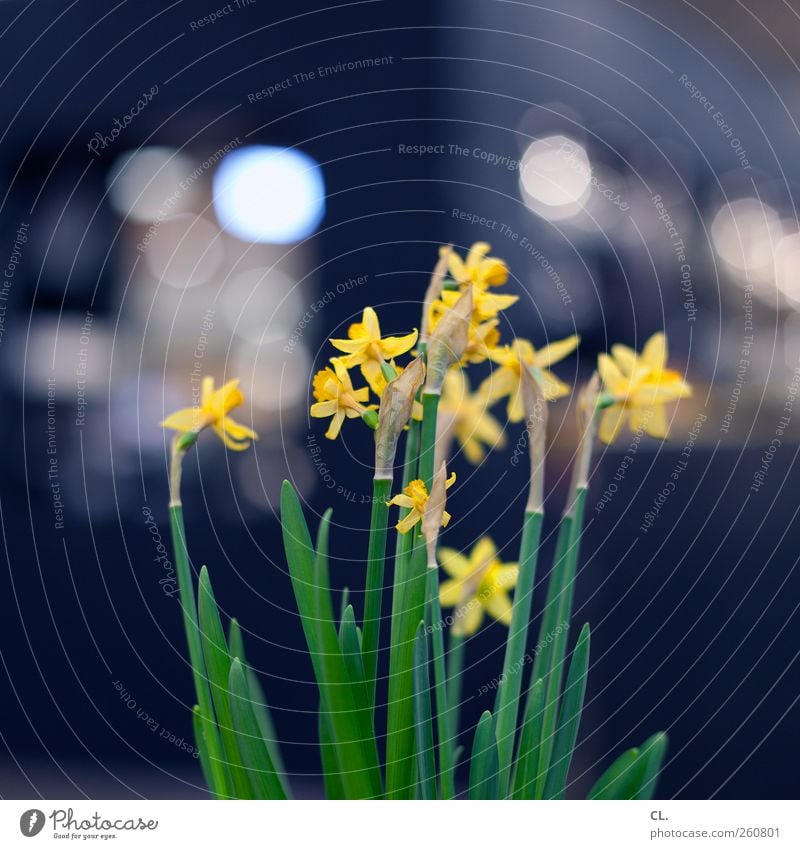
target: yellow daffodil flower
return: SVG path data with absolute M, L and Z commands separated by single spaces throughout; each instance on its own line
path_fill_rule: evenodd
M 487 612 L 495 619 L 508 626 L 511 622 L 512 604 L 508 592 L 516 586 L 518 575 L 518 563 L 502 563 L 498 558 L 496 546 L 489 537 L 485 536 L 478 541 L 467 557 L 454 549 L 439 548 L 439 558 L 442 568 L 451 578 L 442 582 L 440 589 L 440 599 L 442 606 L 456 608 L 452 633 L 456 636 L 470 636 L 478 631 Z
M 483 290 L 478 285 L 473 285 L 473 304 L 472 321 L 477 324 L 496 318 L 499 312 L 513 305 L 519 300 L 518 296 L 497 294 Z M 445 290 L 441 292 L 440 298 L 432 303 L 430 311 L 430 329 L 433 330 L 440 317 L 455 304 L 465 289 L 465 287 L 457 291 L 453 290 Z
M 379 395 L 386 383 L 381 370 L 381 364 L 409 351 L 417 341 L 418 331 L 399 337 L 390 337 L 382 338 L 378 316 L 373 308 L 368 307 L 363 310 L 362 321 L 351 324 L 348 330 L 348 339 L 331 339 L 331 344 L 348 356 L 340 358 L 343 365 L 348 369 L 358 365 L 364 377 L 375 393 Z
M 410 482 L 408 486 L 404 489 L 402 494 L 395 495 L 387 504 L 411 509 L 409 513 L 396 523 L 396 529 L 401 533 L 406 534 L 423 518 L 429 498 L 429 494 L 425 483 L 418 479 Z M 442 526 L 446 527 L 452 515 L 445 510 L 442 519 Z M 453 472 L 446 482 L 445 486 L 448 490 L 455 481 L 456 476 Z
M 457 367 L 450 370 L 445 378 L 439 406 L 439 420 L 445 434 L 452 434 L 458 441 L 466 457 L 473 465 L 477 465 L 484 459 L 487 449 L 505 446 L 505 435 L 501 424 L 489 411 L 489 403 L 485 395 L 480 392 L 471 393 L 469 381 L 463 369 Z
M 483 289 L 493 286 L 500 286 L 506 282 L 508 275 L 508 270 L 504 261 L 498 258 L 487 256 L 491 246 L 484 242 L 475 242 L 467 254 L 466 260 L 462 260 L 452 249 L 447 256 L 448 270 L 452 278 L 461 285 L 472 283 Z
M 332 369 L 328 367 L 319 371 L 314 377 L 312 387 L 316 403 L 312 404 L 310 411 L 311 416 L 317 418 L 334 417 L 325 436 L 329 439 L 335 439 L 338 435 L 345 418 L 359 418 L 368 410 L 365 404 L 369 398 L 368 386 L 355 390 L 348 371 L 340 358 L 331 358 Z
M 244 450 L 249 447 L 251 441 L 258 438 L 257 434 L 251 429 L 232 420 L 228 415 L 230 411 L 243 404 L 244 396 L 239 387 L 239 380 L 235 379 L 227 382 L 215 391 L 213 377 L 207 376 L 202 379 L 200 405 L 196 407 L 184 408 L 174 413 L 161 422 L 161 426 L 183 434 L 192 433 L 196 434 L 210 426 L 227 447 L 233 450 Z
M 508 395 L 507 417 L 510 422 L 520 422 L 524 417 L 524 408 L 521 387 L 522 368 L 538 369 L 538 374 L 546 400 L 554 400 L 569 394 L 569 387 L 550 371 L 550 367 L 572 353 L 578 345 L 579 337 L 575 335 L 552 343 L 537 351 L 529 341 L 524 339 L 515 339 L 511 345 L 489 351 L 489 358 L 501 366 L 485 379 L 479 390 L 486 395 L 490 404 Z
M 617 437 L 627 419 L 632 432 L 642 431 L 656 438 L 665 438 L 668 433 L 668 424 L 664 404 L 691 395 L 691 389 L 677 371 L 666 368 L 667 356 L 667 345 L 665 335 L 659 331 L 646 342 L 641 355 L 624 345 L 613 345 L 611 356 L 602 353 L 598 360 L 598 370 L 603 382 L 604 392 L 613 398 L 613 404 L 603 411 L 599 428 L 599 438 L 608 445 Z

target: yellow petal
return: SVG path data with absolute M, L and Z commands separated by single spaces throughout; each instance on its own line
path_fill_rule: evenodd
M 349 359 L 361 357 L 366 357 L 366 348 L 369 343 L 361 339 L 335 339 L 331 338 L 330 342 L 336 349 L 350 355 Z M 360 363 L 357 361 L 351 362 L 347 365 L 351 367 Z
M 489 614 L 503 624 L 510 625 L 512 616 L 512 604 L 507 594 L 501 592 L 497 592 L 483 599 L 483 604 Z
M 400 494 L 396 495 L 387 502 L 387 504 L 406 508 L 412 508 L 414 505 L 414 501 L 407 494 Z
M 517 563 L 508 563 L 501 566 L 497 566 L 492 572 L 492 579 L 496 587 L 502 590 L 507 591 L 515 588 L 518 578 L 519 568 Z
M 549 368 L 556 363 L 562 360 L 574 351 L 579 343 L 580 339 L 579 335 L 573 335 L 562 340 L 550 343 L 536 352 L 534 356 L 534 365 L 543 368 Z
M 540 378 L 543 392 L 545 399 L 549 401 L 564 397 L 570 394 L 570 390 L 567 384 L 562 381 L 554 374 L 550 371 L 546 369 L 542 369 Z
M 372 307 L 366 307 L 363 312 L 363 323 L 366 334 L 370 337 L 370 340 L 375 340 L 380 339 L 380 327 L 378 317 L 375 311 Z
M 185 408 L 168 416 L 165 420 L 160 423 L 162 427 L 175 430 L 183 433 L 193 431 L 199 429 L 202 421 L 202 415 L 200 410 L 196 408 Z
M 223 417 L 221 424 L 225 432 L 235 440 L 239 441 L 248 440 L 257 440 L 258 436 L 255 431 L 227 417 Z
M 385 388 L 387 382 L 382 372 L 381 365 L 378 361 L 372 358 L 367 358 L 361 365 L 361 373 L 375 394 L 380 396 Z M 368 393 L 366 398 L 356 398 L 362 403 L 368 399 Z
M 312 417 L 321 418 L 333 415 L 338 409 L 338 402 L 335 400 L 326 400 L 328 401 L 317 402 L 311 405 L 310 414 Z
M 382 340 L 380 344 L 381 349 L 387 359 L 391 359 L 407 352 L 416 344 L 419 332 L 415 329 L 412 333 L 399 337 L 388 337 Z
M 452 629 L 453 635 L 460 636 L 470 636 L 476 633 L 481 626 L 484 616 L 483 606 L 474 599 L 471 602 L 455 611 L 454 616 L 454 623 Z
M 495 559 L 497 555 L 497 549 L 492 539 L 488 536 L 484 536 L 474 546 L 470 554 L 470 563 L 473 571 L 478 569 L 485 564 Z
M 598 371 L 603 382 L 605 389 L 610 393 L 614 394 L 617 388 L 623 382 L 624 378 L 622 373 L 613 359 L 606 354 L 600 354 L 598 358 Z
M 206 405 L 210 399 L 214 392 L 214 378 L 210 376 L 204 376 L 201 383 L 201 405 Z
M 462 603 L 462 596 L 465 590 L 465 585 L 463 581 L 456 579 L 449 579 L 442 582 L 440 586 L 440 602 L 443 607 L 455 607 Z
M 404 534 L 411 530 L 421 519 L 421 514 L 416 509 L 412 509 L 407 516 L 397 522 L 396 528 L 399 532 Z
M 615 362 L 624 376 L 631 377 L 637 369 L 638 359 L 637 353 L 627 346 L 620 344 L 616 344 L 612 346 L 611 351 Z
M 345 412 L 338 408 L 334 414 L 329 427 L 325 434 L 326 438 L 333 440 L 338 436 L 345 418 Z
M 223 442 L 226 447 L 231 450 L 238 451 L 246 450 L 250 445 L 249 441 L 242 442 L 231 438 L 219 423 L 212 426 L 214 431 Z
M 454 578 L 464 578 L 471 574 L 472 568 L 468 559 L 461 553 L 454 549 L 446 547 L 443 547 L 438 550 L 438 555 L 439 563 L 447 574 Z
M 605 410 L 602 415 L 599 428 L 599 436 L 600 440 L 607 444 L 611 444 L 615 440 L 621 429 L 624 423 L 626 415 L 626 409 L 620 405 L 615 405 Z
M 663 406 L 657 406 L 649 409 L 650 415 L 644 425 L 644 429 L 647 434 L 658 439 L 664 439 L 668 436 L 669 426 L 665 409 Z
M 656 332 L 646 343 L 642 352 L 642 359 L 645 365 L 652 369 L 657 370 L 663 369 L 666 364 L 667 358 L 667 345 L 666 338 L 663 332 Z

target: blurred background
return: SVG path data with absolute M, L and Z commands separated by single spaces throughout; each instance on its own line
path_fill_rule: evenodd
M 392 335 L 418 327 L 421 299 L 440 244 L 488 241 L 510 267 L 509 290 L 520 296 L 501 329 L 542 343 L 580 332 L 580 352 L 557 369 L 572 384 L 589 378 L 597 354 L 619 340 L 638 347 L 659 328 L 669 335 L 671 365 L 685 370 L 695 395 L 675 409 L 667 444 L 625 436 L 597 456 L 574 614 L 594 626 L 588 701 L 568 794 L 583 795 L 613 757 L 663 727 L 672 745 L 658 794 L 666 798 L 795 798 L 800 754 L 797 458 L 800 430 L 800 227 L 797 216 L 800 3 L 781 3 L 459 0 L 272 5 L 263 0 L 114 3 L 4 0 L 0 6 L 3 71 L 0 105 L 0 363 L 3 559 L 0 599 L 0 797 L 181 798 L 204 794 L 191 747 L 192 682 L 169 568 L 165 414 L 190 404 L 200 376 L 240 377 L 248 401 L 239 418 L 262 435 L 254 450 L 232 455 L 213 437 L 202 438 L 183 475 L 188 532 L 195 565 L 209 564 L 221 609 L 240 620 L 300 794 L 317 795 L 316 695 L 281 550 L 276 493 L 285 476 L 300 488 L 312 527 L 325 507 L 334 507 L 332 579 L 361 609 L 372 443 L 356 422 L 333 444 L 308 413 L 310 375 L 332 354 L 327 342 L 373 304 Z M 447 545 L 467 549 L 486 526 L 508 560 L 516 559 L 527 472 L 508 448 L 474 469 L 459 455 Z M 465 739 L 492 697 L 478 692 L 501 668 L 502 627 L 488 624 L 468 643 L 463 712 Z M 574 411 L 564 401 L 551 407 L 547 545 L 566 493 L 564 470 L 575 446 Z

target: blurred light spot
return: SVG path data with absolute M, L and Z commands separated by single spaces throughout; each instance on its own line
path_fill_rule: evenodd
M 127 216 L 138 222 L 149 223 L 164 218 L 167 214 L 183 213 L 188 208 L 188 194 L 180 191 L 180 184 L 191 171 L 191 161 L 188 157 L 171 148 L 154 146 L 124 153 L 116 159 L 106 178 L 106 184 L 112 206 L 123 217 Z
M 782 226 L 776 211 L 771 207 L 755 198 L 742 198 L 720 207 L 713 219 L 711 226 L 712 241 L 718 256 L 735 270 L 751 272 L 765 272 L 771 270 L 777 244 L 782 234 Z
M 214 176 L 213 185 L 215 211 L 222 227 L 243 241 L 289 243 L 304 239 L 314 232 L 323 217 L 325 204 L 324 185 L 319 165 L 307 155 L 298 151 L 272 146 L 252 146 L 231 152 L 221 162 Z
M 156 278 L 172 286 L 183 289 L 201 285 L 215 275 L 224 258 L 224 250 L 219 231 L 209 220 L 190 214 L 182 214 L 165 219 L 155 231 L 145 253 L 147 268 Z
M 795 306 L 800 305 L 800 233 L 794 233 L 784 236 L 779 240 L 775 250 L 775 283 L 777 287 Z
M 236 335 L 253 343 L 261 343 L 278 339 L 285 340 L 292 331 L 303 310 L 303 305 L 298 284 L 280 270 L 266 268 L 256 268 L 238 274 L 225 281 L 221 295 L 222 308 L 225 318 Z
M 552 135 L 531 142 L 523 156 L 520 167 L 520 189 L 527 204 L 535 213 L 552 220 L 556 220 L 573 216 L 581 210 L 590 190 L 592 171 L 585 147 L 563 135 Z
M 292 348 L 290 353 L 285 350 L 286 340 L 274 340 L 261 344 L 242 341 L 235 346 L 229 371 L 241 379 L 241 387 L 254 408 L 267 412 L 272 412 L 297 406 L 306 402 L 311 362 L 307 348 L 301 343 Z

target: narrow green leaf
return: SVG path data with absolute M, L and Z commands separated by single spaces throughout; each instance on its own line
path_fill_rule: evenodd
M 575 579 L 587 489 L 581 486 L 576 492 L 572 506 L 572 518 L 568 545 L 555 567 L 551 581 L 555 581 L 558 588 L 555 597 L 557 601 L 557 610 L 553 627 L 546 649 L 546 668 L 541 676 L 545 681 L 545 694 L 542 736 L 540 750 L 539 781 L 536 792 L 536 798 L 542 798 L 546 777 L 550 766 L 561 691 L 568 633 L 572 612 Z
M 287 798 L 291 797 L 287 774 L 280 749 L 279 741 L 274 724 L 269 706 L 257 676 L 246 660 L 241 628 L 236 618 L 230 621 L 228 642 L 231 658 L 239 658 L 244 668 L 252 704 L 252 709 L 273 763 L 277 771 Z
M 214 781 L 210 788 L 218 798 L 230 798 L 234 793 L 222 754 L 222 747 L 216 727 L 216 719 L 203 656 L 199 627 L 193 575 L 189 560 L 182 506 L 178 504 L 169 507 L 170 521 L 182 613 L 190 660 L 197 699 L 203 719 L 204 734 L 211 771 Z
M 374 798 L 383 794 L 376 743 L 366 690 L 362 682 L 358 685 L 351 681 L 339 645 L 330 605 L 330 595 L 327 589 L 327 527 L 330 521 L 323 519 L 320 536 L 320 551 L 315 553 L 298 498 L 290 483 L 285 480 L 281 495 L 281 516 L 284 544 L 291 580 L 322 701 L 322 709 L 329 717 L 332 740 L 337 749 L 337 758 L 347 767 L 342 773 L 342 781 L 348 798 Z
M 549 770 L 545 784 L 544 799 L 561 799 L 565 791 L 568 772 L 577 738 L 584 700 L 589 662 L 590 636 L 589 624 L 584 624 L 573 654 L 562 699 Z
M 393 612 L 393 630 L 396 625 L 397 634 L 392 640 L 390 654 L 390 672 L 388 686 L 388 706 L 386 760 L 386 776 L 387 794 L 388 798 L 409 799 L 414 790 L 416 765 L 414 747 L 413 690 L 413 650 L 417 624 L 424 618 L 425 593 L 427 565 L 424 545 L 420 543 L 413 547 L 410 558 L 395 564 L 395 588 L 400 587 L 398 609 Z
M 511 621 L 507 637 L 503 668 L 495 699 L 496 734 L 500 767 L 499 781 L 501 796 L 507 797 L 509 790 L 511 766 L 519 717 L 519 700 L 524 669 L 531 610 L 543 516 L 542 512 L 526 512 L 524 522 L 520 550 L 518 579 L 514 593 Z
M 236 796 L 243 799 L 253 798 L 253 791 L 247 772 L 243 769 L 239 750 L 234 733 L 228 693 L 231 662 L 225 637 L 207 568 L 203 566 L 200 572 L 198 590 L 199 623 L 202 648 L 221 740 Z
M 450 732 L 451 722 L 447 692 L 447 674 L 444 654 L 443 620 L 439 594 L 439 580 L 438 569 L 427 568 L 429 622 L 432 630 L 432 647 L 435 690 L 436 720 L 437 726 L 441 795 L 443 799 L 453 799 L 455 795 L 455 772 L 454 753 L 456 741 Z
M 514 789 L 512 798 L 518 800 L 533 800 L 538 776 L 539 752 L 543 711 L 544 687 L 544 681 L 540 678 L 531 687 L 526 714 L 521 735 L 513 785 Z
M 457 635 L 453 635 L 451 630 L 449 640 L 449 650 L 447 654 L 447 699 L 449 719 L 448 726 L 448 737 L 456 748 L 459 735 L 460 718 L 461 689 L 465 643 L 463 637 Z M 457 762 L 456 751 L 454 747 L 454 767 Z
M 656 785 L 666 754 L 668 743 L 668 737 L 663 731 L 652 736 L 641 746 L 640 757 L 642 764 L 642 777 L 634 798 L 646 800 L 652 799 L 655 792 Z
M 418 778 L 421 799 L 430 800 L 436 798 L 436 773 L 431 706 L 427 635 L 424 622 L 420 622 L 415 636 L 413 677 L 414 685 L 414 715 Z
M 203 718 L 198 705 L 195 705 L 193 709 L 193 726 L 195 743 L 197 748 L 203 776 L 209 788 L 214 792 L 215 778 L 209 757 L 208 750 L 203 730 Z
M 345 609 L 341 622 L 339 632 L 339 643 L 341 652 L 351 681 L 356 682 L 365 682 L 365 675 L 362 655 L 354 611 L 352 605 L 348 605 Z
M 640 784 L 641 772 L 639 768 L 639 748 L 632 748 L 621 754 L 601 776 L 589 792 L 588 799 L 610 799 L 621 800 L 634 798 Z
M 482 714 L 476 729 L 470 767 L 470 779 L 469 796 L 470 800 L 489 800 L 498 798 L 498 758 L 496 741 L 494 733 L 494 724 L 491 712 L 487 710 Z
M 651 799 L 654 793 L 656 782 L 666 753 L 667 743 L 667 735 L 661 732 L 650 737 L 642 746 L 629 749 L 617 758 L 598 780 L 589 792 L 588 799 L 612 799 L 616 800 Z
M 244 670 L 240 661 L 237 657 L 230 665 L 229 687 L 231 715 L 237 744 L 242 761 L 248 770 L 250 782 L 255 790 L 255 797 L 259 799 L 285 799 L 286 795 L 263 738 L 255 716 Z
M 320 703 L 318 713 L 318 728 L 321 763 L 327 800 L 345 800 L 347 796 L 341 778 L 341 770 L 336 753 L 336 748 L 333 742 L 329 719 Z
M 382 605 L 389 506 L 387 502 L 391 496 L 392 480 L 377 478 L 373 482 L 373 487 L 365 591 L 363 630 L 363 650 L 365 675 L 371 706 L 375 703 L 376 676 L 382 614 Z

